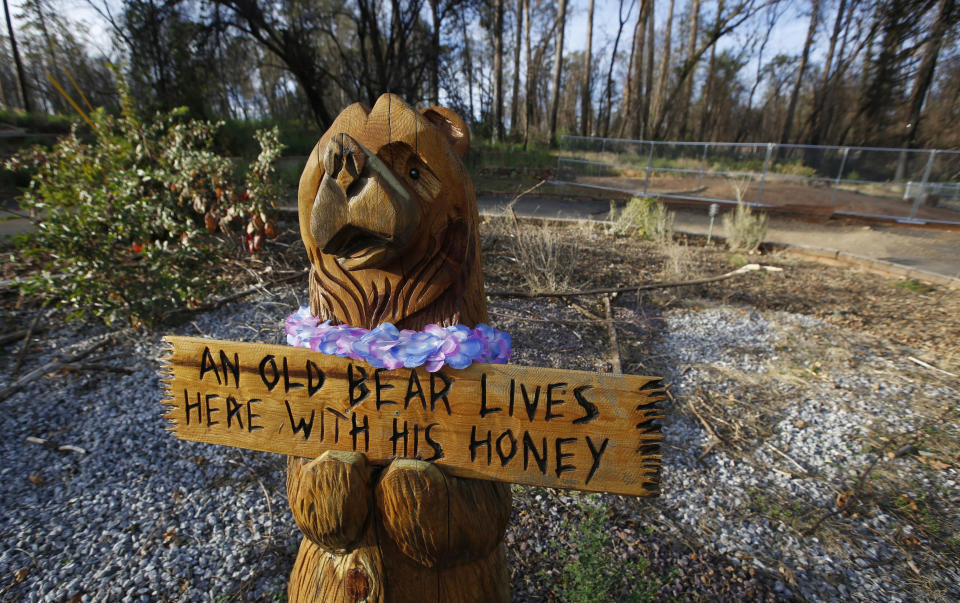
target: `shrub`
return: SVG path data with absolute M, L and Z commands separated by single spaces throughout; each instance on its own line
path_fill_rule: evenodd
M 220 124 L 184 119 L 185 109 L 159 113 L 148 119 L 137 116 L 127 90 L 121 85 L 121 115 L 114 117 L 99 109 L 90 115 L 95 127 L 89 142 L 82 141 L 75 129 L 49 149 L 37 147 L 22 151 L 6 163 L 8 170 L 33 169 L 33 178 L 19 200 L 21 207 L 39 217 L 38 231 L 22 239 L 23 251 L 41 262 L 43 270 L 22 282 L 21 291 L 52 297 L 59 306 L 71 309 L 75 318 L 90 312 L 109 323 L 122 320 L 153 325 L 183 306 L 197 305 L 218 289 L 224 274 L 219 259 L 229 238 L 214 233 L 230 234 L 239 226 L 242 244 L 250 253 L 257 250 L 265 237 L 277 233 L 271 214 L 276 196 L 271 164 L 280 152 L 276 129 L 256 133 L 262 150 L 242 181 L 234 181 L 232 161 L 211 151 L 213 138 Z
M 559 547 L 558 559 L 562 565 L 560 600 L 571 603 L 598 603 L 617 600 L 636 602 L 655 601 L 664 581 L 661 577 L 648 575 L 649 562 L 642 558 L 623 562 L 611 551 L 612 537 L 605 523 L 606 507 L 592 496 L 581 502 L 582 517 L 575 527 L 564 521 L 564 527 L 570 530 L 572 536 L 571 547 Z
M 612 224 L 609 230 L 610 234 L 619 236 L 635 234 L 660 243 L 671 241 L 673 236 L 675 214 L 667 209 L 661 201 L 650 198 L 640 198 L 634 197 L 628 203 L 624 209 L 618 213 L 611 203 L 610 218 Z
M 590 227 L 584 222 L 561 229 L 545 221 L 541 224 L 525 223 L 519 222 L 512 204 L 507 207 L 506 215 L 493 223 L 494 230 L 503 233 L 509 247 L 521 269 L 520 275 L 525 287 L 532 292 L 549 292 L 565 290 L 579 277 L 576 270 L 583 253 L 584 238 Z
M 771 172 L 791 176 L 795 176 L 807 178 L 812 178 L 817 176 L 817 171 L 814 167 L 805 166 L 801 160 L 795 160 L 797 161 L 779 163 L 775 164 Z
M 755 214 L 742 200 L 738 200 L 736 208 L 731 212 L 724 213 L 723 223 L 729 249 L 733 251 L 742 251 L 748 253 L 756 252 L 765 237 L 767 230 L 767 217 L 765 213 Z

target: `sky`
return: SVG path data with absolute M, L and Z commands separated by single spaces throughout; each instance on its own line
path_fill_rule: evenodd
M 771 57 L 779 53 L 794 55 L 800 54 L 809 24 L 809 15 L 802 14 L 807 2 L 801 3 L 794 0 L 787 0 L 788 8 L 779 21 L 772 35 L 765 54 Z M 565 50 L 581 50 L 585 48 L 589 0 L 572 0 L 568 6 L 568 16 L 564 46 Z M 605 40 L 612 41 L 619 23 L 619 0 L 595 0 L 594 29 L 594 49 Z M 656 0 L 654 14 L 658 31 L 664 26 L 669 6 L 668 0 Z M 686 7 L 687 0 L 675 0 L 674 31 L 673 35 L 677 35 L 678 19 Z M 719 48 L 733 47 L 742 42 L 735 32 L 719 42 Z M 629 38 L 632 34 L 632 25 L 636 20 L 637 10 L 636 6 L 626 27 L 631 30 L 623 32 L 627 40 L 621 39 L 621 48 L 626 40 L 629 49 Z M 716 2 L 710 1 L 711 11 Z M 705 7 L 708 2 L 702 2 Z
M 788 0 L 789 8 L 780 20 L 768 45 L 767 52 L 771 57 L 778 53 L 797 55 L 801 52 L 809 17 L 802 14 L 801 3 L 796 0 Z M 595 0 L 594 31 L 594 52 L 604 45 L 612 42 L 618 23 L 619 0 Z M 84 21 L 89 26 L 95 44 L 109 46 L 110 28 L 87 2 L 70 2 L 58 0 L 69 19 Z M 568 17 L 564 45 L 566 52 L 585 49 L 587 22 L 588 0 L 571 0 L 568 6 Z M 668 8 L 667 0 L 657 0 L 655 16 L 658 29 L 663 26 Z M 721 40 L 719 48 L 732 47 L 742 42 L 735 33 Z M 120 0 L 91 0 L 99 6 L 108 3 L 115 15 L 119 12 Z M 635 6 L 621 44 L 629 44 L 629 36 L 633 33 L 630 25 L 635 19 L 637 11 Z M 675 28 L 680 14 L 684 10 L 687 0 L 675 0 Z M 13 13 L 21 13 L 20 0 L 13 0 L 10 5 Z M 511 0 L 507 0 L 507 10 L 513 9 Z
M 764 54 L 765 62 L 777 54 L 800 55 L 809 22 L 809 16 L 803 13 L 809 9 L 806 1 L 786 0 L 786 8 L 771 36 Z M 88 1 L 74 2 L 66 0 L 54 0 L 54 6 L 59 5 L 69 19 L 83 21 L 89 29 L 91 43 L 104 53 L 109 51 L 111 34 L 109 26 L 90 5 Z M 616 33 L 620 0 L 595 0 L 593 52 L 595 56 L 609 48 Z M 564 44 L 565 52 L 583 50 L 586 45 L 587 15 L 589 0 L 569 0 Z M 746 44 L 746 35 L 752 27 L 746 26 L 741 31 L 736 31 L 722 38 L 718 44 L 718 50 L 735 49 Z M 667 15 L 668 0 L 656 0 L 655 11 L 656 27 L 661 31 Z M 678 43 L 680 20 L 689 0 L 675 0 L 674 43 Z M 630 38 L 638 9 L 635 5 L 619 47 L 628 53 L 630 45 Z M 121 0 L 89 0 L 101 7 L 108 3 L 115 16 L 120 12 Z M 742 71 L 741 78 L 751 80 L 755 72 L 756 60 L 752 59 L 751 65 Z M 822 58 L 825 50 L 821 47 L 814 47 L 812 55 L 814 62 Z M 716 0 L 703 0 L 704 11 L 710 13 L 716 5 Z M 11 0 L 11 12 L 15 14 L 21 12 L 21 0 Z M 516 0 L 506 0 L 506 11 L 513 11 Z M 833 7 L 828 7 L 825 18 L 828 22 L 832 20 Z M 818 41 L 825 39 L 824 25 L 820 26 Z M 749 86 L 752 81 L 745 81 Z

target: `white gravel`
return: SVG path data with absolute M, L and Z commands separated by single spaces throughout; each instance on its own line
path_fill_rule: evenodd
M 158 376 L 159 335 L 119 340 L 111 365 L 137 369 L 133 374 L 101 372 L 58 373 L 36 381 L 0 404 L 3 437 L 0 441 L 0 598 L 33 601 L 121 601 L 271 599 L 283 596 L 299 537 L 285 503 L 283 462 L 280 456 L 179 441 L 166 431 Z M 904 532 L 896 519 L 868 506 L 857 516 L 839 514 L 825 522 L 851 536 L 853 543 L 804 534 L 761 507 L 789 503 L 786 510 L 812 518 L 836 508 L 836 498 L 875 457 L 863 445 L 868 431 L 881 424 L 891 434 L 915 428 L 930 417 L 912 401 L 935 399 L 954 406 L 960 398 L 955 384 L 923 383 L 911 376 L 915 371 L 860 335 L 799 315 L 710 307 L 669 312 L 655 351 L 678 405 L 706 390 L 716 399 L 742 400 L 745 408 L 757 406 L 742 397 L 753 392 L 773 392 L 763 419 L 772 431 L 744 454 L 720 445 L 699 461 L 711 438 L 698 421 L 668 407 L 661 498 L 642 504 L 647 519 L 661 529 L 730 559 L 783 577 L 777 592 L 817 600 L 848 598 L 887 601 L 916 599 L 918 577 L 902 574 L 904 553 L 893 536 Z M 304 297 L 290 293 L 229 305 L 172 331 L 235 340 L 280 341 L 279 323 Z M 879 462 L 920 491 L 934 479 L 947 500 L 960 501 L 960 476 L 954 467 L 932 475 L 908 458 Z M 44 349 L 29 356 L 23 373 L 47 361 L 59 350 L 104 332 L 103 327 L 73 326 L 42 339 Z M 851 354 L 824 354 L 800 360 L 793 346 L 817 340 L 853 341 Z M 945 598 L 960 598 L 960 573 L 955 566 L 939 570 Z M 61 452 L 27 442 L 29 435 L 82 448 L 87 453 Z M 784 378 L 784 366 L 796 367 L 796 378 Z M 0 389 L 10 383 L 13 375 L 0 375 Z M 12 365 L 12 345 L 2 362 Z M 511 302 L 500 307 L 510 310 L 522 304 Z

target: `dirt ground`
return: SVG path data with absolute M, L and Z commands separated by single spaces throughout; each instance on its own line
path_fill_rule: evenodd
M 616 248 L 591 247 L 585 258 L 567 266 L 568 280 L 562 283 L 580 289 L 664 280 L 686 280 L 724 273 L 747 262 L 759 262 L 785 268 L 782 277 L 757 275 L 743 280 L 731 280 L 664 291 L 653 296 L 669 305 L 687 297 L 702 297 L 720 302 L 747 305 L 766 310 L 776 310 L 810 315 L 838 325 L 857 329 L 901 344 L 919 348 L 932 358 L 944 362 L 951 372 L 960 372 L 960 294 L 945 288 L 921 287 L 917 291 L 898 279 L 866 273 L 852 268 L 833 267 L 800 260 L 782 254 L 747 256 L 729 253 L 722 245 L 705 246 L 703 238 L 688 239 L 680 235 L 676 244 L 666 248 L 647 241 L 630 238 L 617 239 Z M 488 289 L 513 288 L 524 280 L 519 264 L 499 257 L 486 275 Z
M 743 183 L 742 195 L 745 202 L 769 204 L 788 209 L 792 208 L 801 209 L 827 217 L 833 212 L 867 215 L 878 215 L 905 218 L 910 215 L 914 199 L 905 200 L 890 196 L 897 193 L 902 195 L 902 190 L 895 190 L 891 187 L 859 190 L 853 190 L 851 185 L 844 185 L 834 193 L 832 186 L 825 183 L 806 185 L 783 180 L 777 180 L 771 176 L 761 185 L 755 181 Z M 736 180 L 721 177 L 687 178 L 662 178 L 652 178 L 647 188 L 647 193 L 737 201 Z M 579 177 L 576 182 L 628 191 L 643 191 L 645 183 L 645 178 L 605 177 Z M 941 202 L 942 207 L 928 207 L 921 204 L 916 215 L 918 219 L 942 220 L 960 222 L 960 204 Z
M 555 261 L 539 286 L 546 289 L 574 290 L 693 279 L 720 274 L 749 261 L 780 268 L 783 272 L 760 272 L 708 284 L 622 294 L 611 302 L 616 312 L 633 308 L 632 318 L 616 324 L 622 338 L 618 350 L 625 373 L 668 374 L 655 353 L 662 317 L 688 308 L 721 307 L 768 316 L 776 311 L 814 317 L 841 328 L 836 334 L 815 336 L 811 329 L 798 329 L 784 354 L 804 356 L 809 375 L 826 373 L 833 359 L 844 357 L 851 380 L 862 382 L 863 394 L 886 386 L 872 381 L 872 366 L 857 367 L 856 359 L 866 349 L 877 348 L 886 357 L 910 368 L 909 356 L 934 367 L 909 376 L 924 387 L 929 383 L 952 384 L 955 380 L 936 370 L 960 374 L 960 297 L 953 291 L 908 285 L 904 282 L 847 268 L 824 266 L 776 253 L 743 257 L 699 238 L 660 244 L 629 237 L 613 238 L 584 223 L 571 223 L 556 240 L 545 236 L 539 248 L 554 248 Z M 539 331 L 517 344 L 518 349 L 547 348 L 534 359 L 522 355 L 518 362 L 569 363 L 611 354 L 602 325 L 603 306 L 595 295 L 523 300 L 500 297 L 504 290 L 537 289 L 530 262 L 524 262 L 501 218 L 489 218 L 484 237 L 485 276 L 494 319 L 500 328 L 519 330 L 532 323 Z M 908 563 L 890 560 L 887 571 L 914 577 L 928 572 L 931 580 L 951 579 L 941 564 L 956 564 L 957 542 L 951 534 L 957 519 L 948 502 L 932 524 L 929 519 L 939 506 L 914 508 L 902 477 L 869 471 L 849 490 L 837 490 L 841 508 L 849 495 L 858 499 L 858 507 L 842 517 L 803 504 L 785 532 L 801 534 L 819 529 L 821 541 L 834 543 L 839 551 L 865 545 L 864 537 L 852 529 L 858 515 L 904 507 L 897 515 L 902 527 L 933 536 L 918 546 L 909 538 L 903 546 Z M 632 524 L 616 514 L 609 519 L 612 532 L 652 560 L 652 568 L 664 583 L 656 595 L 663 600 L 672 595 L 691 600 L 783 599 L 774 586 L 778 579 L 790 583 L 792 570 L 781 565 L 780 575 L 748 575 L 719 558 L 702 558 L 696 545 L 642 532 L 649 524 Z M 772 421 L 783 393 L 755 391 L 758 406 L 711 407 L 706 393 L 700 412 L 712 425 L 736 426 L 736 434 L 719 433 L 719 440 L 737 441 L 744 450 L 763 446 L 764 423 Z M 512 558 L 513 565 L 526 569 L 521 587 L 515 584 L 519 600 L 540 600 L 556 570 L 543 571 L 551 560 L 528 549 Z M 523 535 L 543 529 L 546 513 L 571 512 L 563 496 L 545 500 L 534 492 L 514 496 Z M 877 431 L 866 440 L 865 450 L 879 441 L 884 459 L 932 446 L 930 439 L 921 444 Z M 582 343 L 540 330 L 538 321 L 552 321 L 568 326 Z M 960 462 L 955 433 L 943 441 L 946 468 Z M 784 497 L 774 508 L 773 522 L 783 521 L 782 510 L 798 503 L 782 492 L 769 491 L 766 498 Z M 910 591 L 913 598 L 937 599 L 936 590 L 921 585 Z M 680 396 L 672 402 L 674 412 L 686 413 L 686 400 Z M 764 500 L 752 503 L 760 515 L 771 512 Z M 740 388 L 754 377 L 725 375 L 718 381 L 745 379 Z M 946 396 L 933 401 L 955 409 L 955 401 Z M 788 375 L 762 375 L 753 380 L 792 378 Z M 581 369 L 612 370 L 600 360 L 598 365 Z M 927 562 L 916 570 L 907 566 L 922 558 Z M 591 345 L 601 350 L 591 355 L 583 351 Z M 539 302 L 535 307 L 521 305 L 521 301 Z M 703 386 L 716 393 L 717 382 Z M 526 236 L 537 236 L 536 230 L 526 230 Z M 753 411 L 757 423 L 746 420 Z M 824 377 L 824 387 L 835 387 Z
M 851 220 L 831 220 L 825 223 L 801 220 L 787 216 L 770 215 L 768 223 L 766 242 L 831 249 L 953 277 L 960 277 L 960 232 L 923 229 L 903 224 L 866 224 Z M 602 220 L 606 218 L 611 207 L 608 200 L 569 200 L 551 194 L 543 197 L 525 196 L 518 199 L 514 207 L 519 216 L 546 218 L 553 217 Z M 675 207 L 667 203 L 675 214 L 675 231 L 703 235 L 710 231 L 710 222 L 706 208 Z M 481 211 L 491 214 L 502 213 L 510 198 L 505 196 L 495 197 L 484 197 L 479 200 Z M 722 220 L 717 216 L 712 233 L 716 236 L 724 236 Z
M 955 291 L 910 285 L 906 282 L 849 269 L 806 262 L 780 254 L 744 256 L 731 253 L 717 244 L 706 246 L 703 238 L 679 238 L 667 246 L 631 237 L 609 237 L 591 226 L 576 225 L 559 231 L 547 284 L 561 290 L 627 286 L 646 282 L 694 279 L 723 273 L 751 261 L 781 268 L 782 272 L 760 272 L 714 283 L 619 295 L 612 302 L 615 312 L 636 307 L 639 318 L 618 320 L 617 329 L 634 340 L 620 349 L 625 373 L 662 374 L 650 352 L 662 315 L 695 304 L 711 304 L 769 312 L 781 311 L 810 316 L 890 343 L 889 354 L 903 359 L 907 354 L 940 370 L 960 375 L 960 296 Z M 535 271 L 515 253 L 501 223 L 488 219 L 483 228 L 484 273 L 494 323 L 510 331 L 517 324 L 518 350 L 541 349 L 545 356 L 526 359 L 537 364 L 591 362 L 582 370 L 610 370 L 604 363 L 609 348 L 605 328 L 590 316 L 602 316 L 603 308 L 596 298 L 521 301 L 496 294 L 498 290 L 538 288 L 529 280 Z M 674 597 L 694 600 L 783 599 L 775 588 L 778 580 L 790 581 L 788 573 L 781 577 L 730 565 L 725 558 L 699 554 L 695 546 L 651 530 L 626 503 L 615 503 L 605 521 L 617 539 L 611 559 L 642 557 L 650 562 L 651 588 L 662 598 Z M 576 537 L 579 505 L 566 494 L 547 490 L 526 489 L 515 493 L 515 526 L 508 537 L 516 600 L 554 599 L 564 563 L 550 556 L 563 548 L 564 539 Z M 234 259 L 238 281 L 233 285 L 238 291 L 252 285 L 266 274 L 285 274 L 303 267 L 306 261 L 293 220 L 283 222 L 281 240 L 266 244 L 262 253 Z M 916 557 L 955 563 L 958 554 L 954 528 L 955 513 L 931 504 L 912 511 L 912 498 L 898 514 L 931 544 L 908 544 Z M 894 509 L 898 490 L 877 488 L 870 498 L 862 497 L 858 510 L 877 505 Z M 805 343 L 812 358 L 827 348 L 857 350 L 862 341 L 816 341 Z M 8 287 L 2 297 L 5 308 L 39 306 L 39 300 L 19 298 Z M 947 442 L 942 463 L 960 464 L 955 441 Z M 21 276 L 32 267 L 6 262 L 3 278 Z M 842 522 L 831 517 L 823 526 L 845 539 Z M 929 513 L 944 526 L 942 533 L 931 534 Z M 546 534 L 546 525 L 568 526 Z M 804 518 L 806 528 L 818 519 L 812 515 Z M 716 414 L 717 418 L 732 421 L 741 417 Z M 566 336 L 554 345 L 549 337 Z M 567 525 L 555 520 L 565 516 Z

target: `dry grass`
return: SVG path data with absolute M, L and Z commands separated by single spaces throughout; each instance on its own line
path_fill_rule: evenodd
M 682 242 L 671 242 L 661 245 L 660 250 L 664 257 L 663 270 L 664 280 L 669 281 L 677 281 L 692 280 L 700 276 L 694 260 L 694 256 L 695 252 L 686 244 Z
M 567 289 L 578 286 L 577 266 L 589 252 L 588 240 L 595 227 L 586 220 L 559 227 L 546 222 L 520 222 L 510 206 L 507 211 L 503 216 L 488 218 L 487 223 L 488 233 L 496 239 L 505 241 L 509 257 L 518 267 L 523 286 L 531 292 L 547 292 Z
M 742 201 L 738 201 L 737 207 L 732 211 L 723 215 L 723 224 L 729 249 L 733 251 L 740 251 L 748 253 L 755 253 L 766 237 L 767 227 L 767 215 L 762 213 L 756 214 L 746 205 Z
M 860 548 L 875 545 L 897 550 L 896 556 L 879 558 L 920 598 L 934 600 L 956 591 L 945 585 L 946 566 L 960 566 L 960 524 L 954 487 L 943 482 L 960 461 L 960 410 L 955 379 L 906 360 L 911 354 L 957 373 L 955 337 L 958 327 L 957 297 L 934 289 L 919 304 L 913 291 L 893 286 L 883 277 L 768 254 L 762 263 L 784 267 L 784 274 L 761 273 L 707 285 L 651 292 L 635 297 L 621 297 L 614 306 L 623 366 L 627 373 L 665 374 L 686 368 L 659 366 L 660 357 L 651 353 L 659 312 L 680 306 L 748 307 L 756 312 L 783 311 L 821 318 L 821 325 L 800 322 L 780 325 L 774 355 L 759 357 L 766 369 L 750 372 L 720 364 L 698 365 L 695 386 L 672 392 L 677 410 L 703 425 L 708 437 L 700 454 L 706 468 L 717 454 L 768 468 L 792 480 L 805 480 L 830 493 L 826 504 L 811 504 L 782 488 L 758 487 L 749 492 L 748 514 L 782 525 L 785 532 L 799 539 L 815 538 L 835 558 L 876 557 Z M 637 237 L 614 237 L 603 231 L 564 227 L 547 236 L 542 226 L 528 225 L 532 234 L 522 237 L 557 237 L 552 246 L 577 250 L 561 275 L 571 290 L 658 280 L 684 280 L 723 272 L 743 258 L 724 250 L 682 243 L 656 244 Z M 790 416 L 792 405 L 805 404 L 808 396 L 818 399 L 848 398 L 854 406 L 837 412 L 856 412 L 856 399 L 872 399 L 877 413 L 863 415 L 862 430 L 851 434 L 854 452 L 820 467 L 779 442 L 780 423 Z M 489 279 L 505 287 L 525 280 L 530 269 L 521 263 L 515 236 L 528 231 L 504 221 L 504 239 L 496 243 L 499 255 L 484 240 Z M 569 334 L 601 348 L 608 345 L 602 329 L 587 329 L 587 322 L 567 323 Z M 864 519 L 879 513 L 898 518 L 901 529 L 865 534 Z M 910 412 L 917 422 L 893 428 L 890 419 Z M 603 313 L 589 299 L 576 300 L 596 315 Z M 791 422 L 800 433 L 813 433 L 814 426 Z M 541 300 L 536 316 L 547 316 L 550 303 Z M 784 565 L 781 579 L 790 582 L 792 569 Z M 730 355 L 753 354 L 751 350 L 730 349 Z M 553 303 L 569 310 L 569 300 Z M 569 366 L 569 355 L 556 362 Z M 842 334 L 828 324 L 844 327 Z

